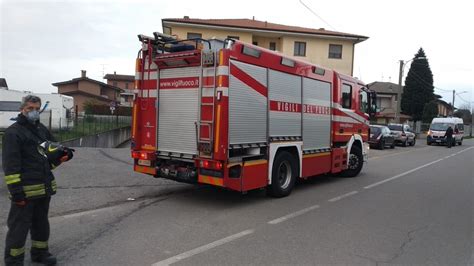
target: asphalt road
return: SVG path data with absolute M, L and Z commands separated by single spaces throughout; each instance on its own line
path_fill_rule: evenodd
M 438 146 L 426 146 L 420 140 L 415 147 L 398 147 L 394 150 L 371 150 L 370 160 L 358 177 L 349 179 L 323 176 L 299 183 L 289 198 L 275 199 L 266 197 L 264 191 L 254 191 L 244 195 L 211 187 L 186 185 L 133 173 L 127 149 L 78 149 L 74 160 L 56 170 L 59 191 L 52 201 L 51 212 L 52 235 L 49 246 L 62 265 L 205 265 L 393 265 L 474 265 L 473 203 L 474 140 L 465 140 L 464 144 L 450 149 Z M 5 222 L 9 204 L 4 185 L 0 189 L 0 214 L 3 229 L 0 233 L 0 239 L 5 237 Z

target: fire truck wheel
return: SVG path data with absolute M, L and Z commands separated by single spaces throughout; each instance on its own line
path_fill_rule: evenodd
M 354 145 L 353 145 L 351 149 L 351 152 L 349 156 L 349 162 L 348 169 L 343 171 L 342 173 L 341 173 L 343 177 L 354 177 L 358 175 L 362 169 L 363 163 L 363 158 L 362 151 L 358 146 Z
M 282 151 L 277 154 L 273 163 L 272 176 L 272 184 L 267 188 L 267 192 L 270 196 L 277 197 L 283 197 L 288 196 L 291 192 L 294 186 L 297 174 L 296 160 L 288 151 Z

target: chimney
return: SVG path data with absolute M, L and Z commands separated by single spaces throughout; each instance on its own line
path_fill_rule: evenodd
M 254 17 L 253 15 L 252 20 L 255 20 L 255 16 Z
M 265 21 L 265 27 L 267 27 L 267 21 Z
M 114 75 L 116 75 L 116 71 L 114 71 Z
M 84 78 L 86 77 L 86 70 L 81 70 L 81 77 Z
M 183 17 L 185 20 L 189 20 L 191 18 L 189 16 L 185 16 Z

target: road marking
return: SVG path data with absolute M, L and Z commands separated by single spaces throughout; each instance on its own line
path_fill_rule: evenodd
M 319 205 L 316 205 L 294 212 L 276 219 L 272 220 L 266 223 L 274 225 L 282 222 L 295 217 L 299 216 L 315 209 L 319 208 Z
M 354 191 L 347 193 L 340 196 L 338 196 L 334 198 L 327 200 L 330 202 L 335 202 L 344 198 L 354 195 L 358 193 L 358 191 Z
M 254 233 L 254 229 L 250 229 L 241 232 L 221 239 L 205 245 L 199 247 L 182 253 L 164 260 L 152 264 L 152 266 L 166 266 L 177 262 L 181 260 L 186 259 L 193 256 L 204 252 L 214 248 L 225 244 L 243 237 L 248 235 Z
M 364 189 L 369 189 L 382 184 L 393 180 L 404 176 L 431 165 L 456 155 L 471 149 L 474 148 L 474 147 L 470 147 L 470 148 L 465 149 L 455 154 L 450 155 L 440 159 L 434 161 L 415 168 L 405 172 L 389 178 L 375 183 L 364 187 Z
M 427 149 L 432 147 L 423 147 L 425 148 L 413 149 L 407 151 L 392 153 L 385 155 L 378 156 L 374 157 L 370 157 L 369 155 L 369 160 L 377 159 L 393 156 L 397 155 L 411 152 L 416 151 Z

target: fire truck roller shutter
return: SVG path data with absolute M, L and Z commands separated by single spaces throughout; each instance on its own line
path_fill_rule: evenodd
M 331 134 L 330 119 L 331 87 L 330 83 L 329 83 L 307 78 L 303 78 L 303 150 L 311 150 L 325 148 L 330 148 L 330 132 Z
M 182 68 L 165 69 L 160 71 L 160 88 L 159 95 L 160 99 L 159 110 L 158 150 L 162 151 L 178 153 L 193 154 L 197 154 L 196 139 L 196 131 L 195 124 L 198 120 L 199 92 L 198 92 L 200 69 L 199 67 L 186 67 Z
M 267 97 L 252 87 L 252 86 L 267 87 L 267 70 L 264 68 L 232 60 L 230 60 L 229 97 L 229 130 L 230 144 L 259 143 L 266 142 L 267 128 Z M 233 72 L 232 68 L 236 68 Z M 240 71 L 235 71 L 237 69 Z
M 277 71 L 269 70 L 269 83 L 270 115 L 270 137 L 285 136 L 301 136 L 301 77 Z

